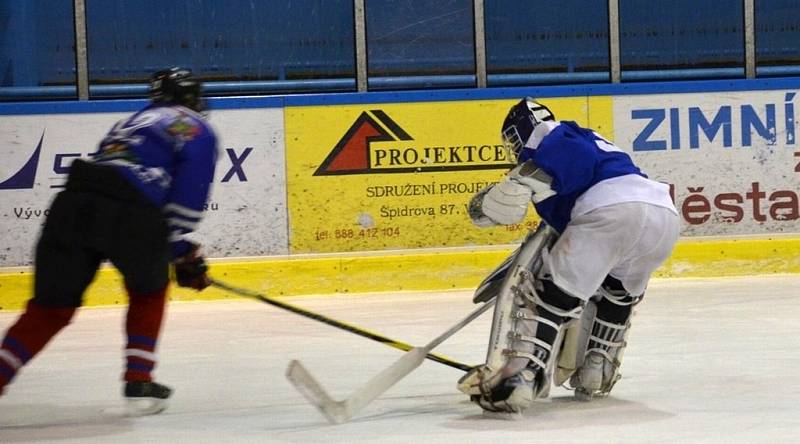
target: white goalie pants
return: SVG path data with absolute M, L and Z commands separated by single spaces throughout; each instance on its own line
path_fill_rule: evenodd
M 628 202 L 600 207 L 585 214 L 574 217 L 544 260 L 543 272 L 550 274 L 554 283 L 566 292 L 585 301 L 594 295 L 607 275 L 617 278 L 631 295 L 637 296 L 643 294 L 652 273 L 670 255 L 679 234 L 680 225 L 678 216 L 673 210 L 652 204 L 637 202 Z

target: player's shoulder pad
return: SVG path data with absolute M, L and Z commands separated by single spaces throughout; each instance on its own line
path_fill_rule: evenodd
M 578 143 L 592 142 L 594 138 L 592 131 L 579 126 L 575 121 L 560 121 L 558 125 L 552 128 L 545 137 L 541 137 L 538 147 L 545 151 L 562 149 L 563 147 Z
M 160 126 L 170 135 L 185 142 L 209 135 L 213 136 L 213 132 L 203 116 L 187 108 L 180 106 L 167 106 L 158 108 L 161 113 Z
M 594 130 L 582 127 L 573 121 L 563 121 L 563 133 L 569 133 L 578 134 L 583 137 L 594 138 Z
M 518 159 L 518 165 L 534 158 L 534 154 L 544 139 L 560 126 L 560 122 L 552 121 L 544 121 L 537 125 L 536 126 L 531 136 L 522 150 Z

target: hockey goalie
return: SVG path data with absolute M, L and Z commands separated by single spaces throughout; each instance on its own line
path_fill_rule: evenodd
M 679 218 L 666 185 L 647 178 L 633 162 L 629 155 L 591 129 L 583 128 L 571 121 L 557 121 L 548 107 L 527 96 L 511 108 L 503 122 L 501 135 L 510 157 L 516 164 L 500 182 L 479 191 L 470 200 L 469 215 L 478 227 L 521 223 L 531 201 L 543 222 L 537 231 L 529 235 L 514 255 L 483 283 L 476 293 L 476 301 L 497 297 L 486 362 L 469 371 L 458 382 L 458 388 L 485 411 L 519 413 L 530 407 L 535 399 L 548 396 L 550 386 L 568 383 L 580 400 L 607 395 L 620 377 L 620 368 L 634 306 L 641 301 L 651 274 L 671 253 L 679 234 Z

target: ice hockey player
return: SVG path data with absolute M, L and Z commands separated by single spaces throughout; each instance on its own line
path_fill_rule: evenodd
M 478 366 L 460 379 L 458 387 L 487 412 L 520 412 L 531 406 L 534 398 L 547 396 L 551 382 L 550 377 L 560 350 L 577 363 L 569 377 L 577 398 L 585 400 L 608 394 L 617 380 L 633 306 L 642 299 L 651 274 L 670 255 L 679 233 L 679 219 L 666 185 L 649 179 L 634 164 L 629 155 L 591 129 L 582 128 L 572 121 L 557 121 L 548 107 L 527 96 L 510 109 L 502 125 L 502 137 L 516 166 L 498 183 L 476 193 L 470 201 L 470 218 L 479 226 L 519 223 L 524 218 L 530 200 L 543 221 L 558 233 L 557 241 L 542 256 L 541 270 L 516 290 L 509 319 L 492 323 L 493 334 L 510 335 L 509 349 L 496 350 L 490 345 L 487 359 L 504 359 L 496 371 L 488 365 Z M 584 330 L 569 347 L 565 344 L 563 328 L 570 319 L 580 319 Z
M 102 261 L 108 260 L 121 272 L 129 299 L 125 325 L 126 332 L 124 386 L 125 408 L 138 415 L 162 412 L 172 389 L 153 381 L 152 371 L 157 362 L 156 348 L 164 312 L 171 262 L 178 285 L 201 290 L 208 286 L 207 267 L 198 245 L 184 236 L 196 229 L 209 194 L 217 156 L 217 137 L 205 120 L 201 84 L 188 69 L 172 68 L 154 73 L 150 80 L 150 105 L 116 124 L 104 138 L 90 161 L 76 160 L 72 163 L 64 190 L 56 195 L 37 243 L 34 267 L 34 293 L 24 312 L 7 331 L 0 349 L 0 394 L 21 368 L 42 350 L 55 335 L 70 322 Z

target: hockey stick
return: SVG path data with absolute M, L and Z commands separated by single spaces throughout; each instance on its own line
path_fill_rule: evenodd
M 232 286 L 223 282 L 211 278 L 211 285 L 218 288 L 246 297 L 260 301 L 311 319 L 319 321 L 329 325 L 361 336 L 384 344 L 397 349 L 405 351 L 409 351 L 414 348 L 412 345 L 389 338 L 362 328 L 332 319 L 325 316 L 278 300 L 253 291 Z M 471 370 L 472 366 L 459 362 L 445 356 L 431 353 L 426 353 L 423 357 L 460 370 L 465 371 Z
M 420 366 L 431 350 L 447 339 L 480 315 L 494 304 L 496 299 L 492 299 L 479 307 L 462 320 L 423 347 L 415 347 L 394 363 L 375 376 L 348 398 L 341 401 L 334 400 L 311 375 L 299 361 L 292 360 L 287 369 L 286 376 L 290 381 L 305 398 L 319 409 L 329 422 L 336 424 L 346 422 L 373 400 Z

